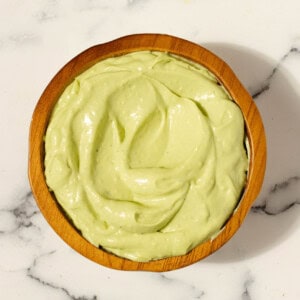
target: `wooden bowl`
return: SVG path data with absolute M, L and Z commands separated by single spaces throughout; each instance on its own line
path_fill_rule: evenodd
M 30 131 L 29 146 L 29 177 L 34 197 L 41 211 L 46 219 L 59 236 L 74 249 L 86 257 L 104 266 L 116 269 L 123 270 L 163 271 L 173 270 L 189 265 L 211 254 L 227 242 L 234 234 L 240 226 L 260 190 L 263 180 L 266 162 L 266 143 L 264 129 L 260 115 L 251 97 L 228 65 L 215 55 L 201 46 L 179 38 L 166 35 L 154 34 L 138 34 L 123 37 L 107 43 L 91 47 L 74 58 L 63 67 L 54 77 L 48 85 L 39 100 L 33 114 Z M 237 207 L 217 237 L 201 244 L 185 255 L 156 260 L 148 262 L 137 262 L 118 257 L 94 246 L 81 236 L 69 221 L 55 198 L 54 194 L 49 191 L 45 181 L 44 168 L 44 136 L 52 110 L 64 89 L 72 82 L 75 77 L 99 61 L 109 57 L 116 56 L 139 50 L 149 50 L 166 51 L 187 58 L 204 66 L 212 72 L 224 86 L 241 109 L 245 120 L 246 131 L 250 146 L 250 163 L 248 177 L 243 195 Z

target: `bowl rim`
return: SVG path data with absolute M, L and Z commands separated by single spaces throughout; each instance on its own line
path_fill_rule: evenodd
M 70 246 L 82 255 L 99 264 L 111 268 L 121 270 L 132 270 L 161 272 L 178 269 L 196 262 L 211 254 L 221 247 L 233 236 L 240 226 L 261 188 L 264 176 L 266 164 L 266 140 L 264 128 L 260 114 L 250 95 L 229 66 L 216 55 L 199 45 L 175 36 L 154 33 L 128 35 L 102 44 L 91 47 L 77 55 L 62 67 L 49 83 L 42 94 L 34 110 L 30 127 L 29 140 L 28 175 L 33 195 L 44 217 L 57 234 Z M 47 187 L 44 172 L 44 137 L 52 110 L 63 90 L 72 82 L 75 77 L 96 63 L 107 58 L 142 50 L 147 50 L 167 52 L 181 56 L 204 66 L 214 75 L 230 94 L 234 102 L 238 104 L 244 116 L 246 132 L 249 142 L 250 150 L 248 178 L 241 198 L 238 205 L 221 230 L 215 238 L 202 243 L 185 255 L 175 256 L 147 262 L 138 262 L 119 257 L 95 246 L 82 237 L 78 230 L 72 225 L 53 195 Z

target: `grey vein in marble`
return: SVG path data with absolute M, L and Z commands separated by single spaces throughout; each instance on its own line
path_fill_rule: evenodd
M 180 285 L 193 295 L 193 297 L 192 298 L 188 297 L 185 298 L 188 299 L 201 299 L 205 294 L 206 293 L 202 290 L 199 290 L 195 285 L 186 283 L 186 282 L 176 279 L 171 278 L 163 273 L 159 274 L 160 281 L 163 282 L 167 284 L 175 284 L 176 286 Z
M 41 2 L 41 6 L 37 11 L 37 12 L 33 14 L 33 17 L 40 23 L 41 23 L 56 19 L 58 16 L 59 9 L 57 1 L 49 0 L 42 3 Z
M 35 16 L 38 22 L 44 22 L 52 20 L 56 18 L 57 18 L 57 14 L 53 12 L 51 12 L 48 10 L 43 10 L 39 11 L 39 12 L 35 14 Z
M 244 290 L 242 294 L 242 300 L 250 300 L 252 299 L 249 292 L 249 288 L 253 283 L 254 281 L 252 277 L 249 277 L 244 283 Z
M 28 190 L 21 198 L 20 204 L 16 207 L 12 209 L 0 209 L 0 214 L 1 212 L 5 212 L 13 215 L 15 225 L 8 230 L 0 229 L 0 234 L 12 234 L 18 232 L 20 229 L 25 228 L 36 227 L 34 228 L 39 229 L 36 225 L 32 223 L 32 217 L 40 213 L 40 212 L 35 203 L 32 196 L 32 192 Z M 22 238 L 21 236 L 18 237 Z
M 282 182 L 278 183 L 277 183 L 271 188 L 268 195 L 264 200 L 262 204 L 258 205 L 253 205 L 251 209 L 253 213 L 261 212 L 267 215 L 275 216 L 288 210 L 300 203 L 300 196 L 289 203 L 287 205 L 286 203 L 282 206 L 281 207 L 277 207 L 275 210 L 270 208 L 270 203 L 272 200 L 272 195 L 276 194 L 281 191 L 283 191 L 288 189 L 293 185 L 297 185 L 300 181 L 300 176 L 293 176 Z
M 53 284 L 55 283 L 48 282 L 44 280 L 35 274 L 34 273 L 34 269 L 38 263 L 39 262 L 37 261 L 43 257 L 51 255 L 55 253 L 57 251 L 51 251 L 51 252 L 41 255 L 35 259 L 34 260 L 31 266 L 29 266 L 26 270 L 26 276 L 31 279 L 35 281 L 45 287 L 60 291 L 66 295 L 69 299 L 76 300 L 96 300 L 98 299 L 96 295 L 91 296 L 93 297 L 85 296 L 76 296 L 71 293 L 67 288 L 60 286 Z
M 38 35 L 31 33 L 24 32 L 20 32 L 20 33 L 11 34 L 11 35 L 4 37 L 3 36 L 0 40 L 0 49 L 3 49 L 11 47 L 18 48 L 16 47 L 31 45 L 35 45 L 39 43 L 40 43 L 41 39 Z
M 146 1 L 136 0 L 127 0 L 127 5 L 130 7 L 135 6 L 140 3 L 144 2 Z
M 272 188 L 270 192 L 271 193 L 273 194 L 280 190 L 285 189 L 287 189 L 290 185 L 299 181 L 300 180 L 300 176 L 294 176 L 287 179 L 287 180 L 280 183 L 275 184 Z
M 270 89 L 271 82 L 273 78 L 277 72 L 283 62 L 291 55 L 296 54 L 300 54 L 300 49 L 296 47 L 291 47 L 287 53 L 282 56 L 282 57 L 272 70 L 270 74 L 264 81 L 261 87 L 256 91 L 252 94 L 252 98 L 255 99 L 256 99 L 264 93 Z

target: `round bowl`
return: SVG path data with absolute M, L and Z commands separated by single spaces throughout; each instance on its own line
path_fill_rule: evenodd
M 33 194 L 40 209 L 47 221 L 61 238 L 69 245 L 78 252 L 97 263 L 110 268 L 122 270 L 164 271 L 172 270 L 192 264 L 204 258 L 214 252 L 227 242 L 235 233 L 240 226 L 260 190 L 263 180 L 266 162 L 266 142 L 264 129 L 260 115 L 251 97 L 228 65 L 217 56 L 201 46 L 173 36 L 157 34 L 137 34 L 123 37 L 110 42 L 92 47 L 79 54 L 65 65 L 53 78 L 45 89 L 36 106 L 32 118 L 29 141 L 29 178 Z M 246 185 L 242 196 L 236 208 L 219 233 L 216 237 L 201 244 L 185 255 L 144 262 L 137 262 L 118 257 L 94 246 L 85 239 L 68 219 L 55 198 L 54 194 L 50 192 L 46 184 L 44 172 L 44 138 L 50 116 L 53 108 L 63 91 L 73 80 L 78 75 L 99 61 L 107 58 L 141 50 L 150 50 L 163 51 L 179 55 L 204 66 L 212 73 L 226 89 L 242 111 L 245 121 L 246 132 L 249 142 L 250 151 L 249 156 L 250 163 Z

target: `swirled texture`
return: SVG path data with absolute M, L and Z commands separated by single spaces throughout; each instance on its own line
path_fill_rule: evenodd
M 53 190 L 58 201 L 85 238 L 93 244 L 117 255 L 138 261 L 145 261 L 184 254 L 219 231 L 236 206 L 245 183 L 248 161 L 244 143 L 244 121 L 241 111 L 211 74 L 203 67 L 165 53 L 142 51 L 104 60 L 98 63 L 80 75 L 65 90 L 55 107 L 45 136 L 45 173 L 48 186 Z

